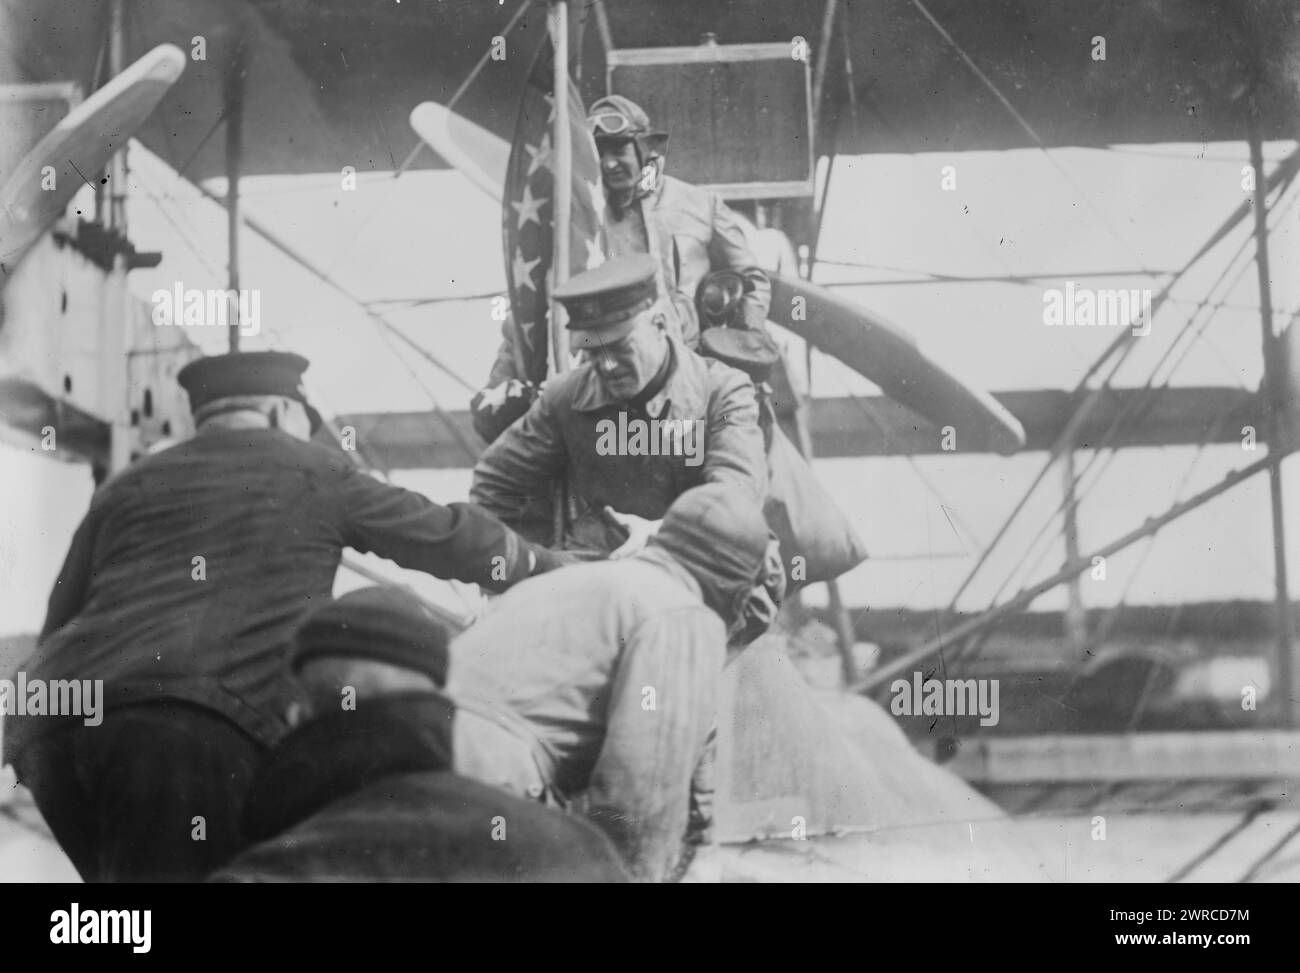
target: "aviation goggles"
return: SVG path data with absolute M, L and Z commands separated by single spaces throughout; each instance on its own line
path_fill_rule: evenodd
M 628 117 L 617 111 L 608 110 L 599 112 L 588 117 L 587 121 L 594 137 L 609 137 L 624 136 L 630 138 L 642 132 Z

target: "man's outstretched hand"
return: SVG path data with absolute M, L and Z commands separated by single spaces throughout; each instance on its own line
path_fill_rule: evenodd
M 657 533 L 663 520 L 652 521 L 630 514 L 622 514 L 607 505 L 603 508 L 605 516 L 628 532 L 628 538 L 622 545 L 609 554 L 609 560 L 617 560 L 632 556 L 644 549 L 650 537 Z

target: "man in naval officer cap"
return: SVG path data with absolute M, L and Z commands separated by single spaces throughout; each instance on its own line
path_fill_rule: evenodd
M 767 475 L 753 382 L 742 372 L 691 351 L 667 325 L 669 311 L 658 291 L 654 258 L 645 254 L 615 259 L 572 278 L 554 292 L 568 313 L 571 350 L 583 352 L 584 363 L 551 381 L 523 418 L 487 448 L 475 469 L 470 498 L 508 524 L 517 525 L 539 543 L 549 540 L 525 514 L 531 504 L 544 503 L 557 479 L 563 478 L 569 495 L 565 533 L 555 546 L 620 557 L 636 553 L 674 500 L 688 489 L 706 483 L 722 483 L 760 504 L 766 492 Z
M 725 272 L 738 283 L 732 326 L 764 332 L 770 301 L 771 284 L 751 249 L 736 214 L 714 193 L 664 174 L 669 135 L 656 127 L 642 107 L 623 95 L 609 95 L 591 104 L 587 120 L 599 157 L 604 204 L 602 215 L 604 256 L 611 259 L 640 254 L 653 257 L 668 323 L 691 350 L 697 349 L 706 321 L 701 321 L 695 300 L 710 272 Z M 475 396 L 470 406 L 475 428 L 485 440 L 491 442 L 524 412 L 534 393 L 522 362 L 527 344 L 520 339 L 518 324 L 510 316 L 503 325 L 501 346 L 484 389 Z
M 287 730 L 283 717 L 292 695 L 282 664 L 293 627 L 305 611 L 329 598 L 344 547 L 374 552 L 406 567 L 499 590 L 557 564 L 557 556 L 523 539 L 478 508 L 465 504 L 441 506 L 419 494 L 378 481 L 354 467 L 342 454 L 307 442 L 321 420 L 301 388 L 307 360 L 293 353 L 238 352 L 195 360 L 177 378 L 188 392 L 198 431 L 193 438 L 128 466 L 99 489 L 75 535 L 52 594 L 35 653 L 23 668 L 31 678 L 104 681 L 102 725 L 34 716 L 6 721 L 5 756 L 32 791 L 55 836 L 86 880 L 196 880 L 226 861 L 242 844 L 236 816 L 260 756 Z

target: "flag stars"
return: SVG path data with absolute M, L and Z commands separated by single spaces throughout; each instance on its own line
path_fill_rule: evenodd
M 549 160 L 552 154 L 550 134 L 548 133 L 543 136 L 539 145 L 535 147 L 527 145 L 523 147 L 529 155 L 530 159 L 526 177 L 531 178 L 536 172 L 544 167 Z
M 520 230 L 530 222 L 540 222 L 539 216 L 541 207 L 548 201 L 547 197 L 533 198 L 531 185 L 526 185 L 524 190 L 523 199 L 517 203 L 512 201 L 511 205 L 519 215 L 518 226 Z
M 516 287 L 526 287 L 536 292 L 536 287 L 532 277 L 533 271 L 540 262 L 540 257 L 530 261 L 524 261 L 522 252 L 516 251 L 513 262 L 514 279 Z
M 605 205 L 605 199 L 600 184 L 594 181 L 584 181 L 584 187 L 587 191 L 591 203 L 591 207 L 594 213 L 598 214 L 602 212 Z
M 507 398 L 507 382 L 503 382 L 491 388 L 486 388 L 481 391 L 480 408 L 492 413 L 504 406 Z

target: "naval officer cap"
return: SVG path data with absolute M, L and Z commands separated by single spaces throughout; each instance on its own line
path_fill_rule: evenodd
M 565 308 L 568 314 L 567 328 L 572 331 L 571 346 L 575 350 L 598 347 L 600 343 L 618 340 L 631 332 L 640 313 L 654 306 L 658 298 L 655 260 L 648 253 L 611 259 L 591 270 L 578 274 L 556 288 L 554 296 Z
M 199 358 L 183 367 L 177 375 L 177 381 L 188 393 L 192 412 L 196 412 L 210 403 L 223 398 L 253 395 L 283 396 L 299 402 L 306 408 L 313 435 L 321 425 L 321 415 L 309 404 L 302 382 L 302 374 L 309 365 L 308 359 L 294 353 L 278 351 L 235 352 Z

